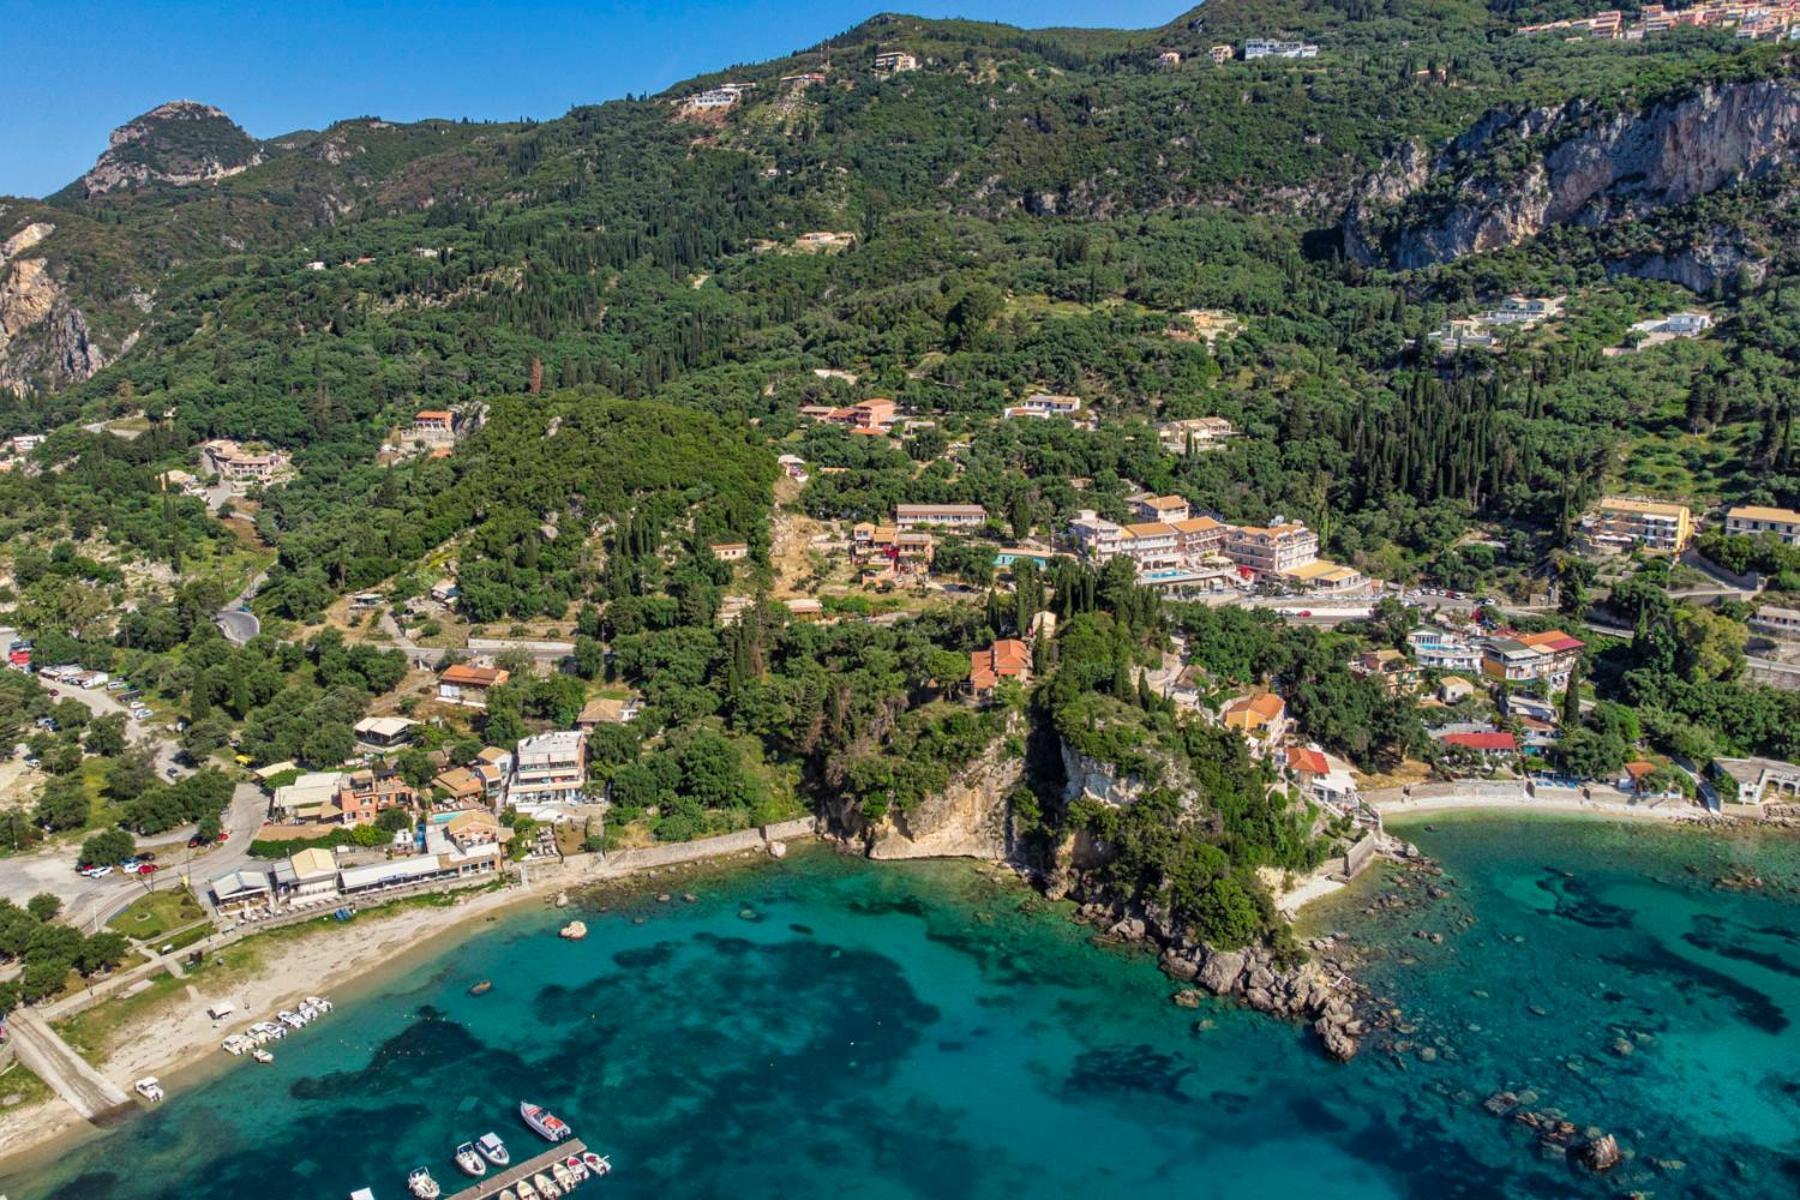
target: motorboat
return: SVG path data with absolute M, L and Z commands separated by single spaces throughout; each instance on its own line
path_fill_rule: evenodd
M 498 1196 L 498 1200 L 517 1200 L 517 1196 L 513 1189 L 509 1188 L 503 1188 Z
M 322 1012 L 331 1012 L 334 1006 L 331 1001 L 322 997 L 314 996 L 307 996 L 304 1002 Z
M 289 1010 L 282 1010 L 276 1015 L 279 1021 L 290 1028 L 297 1030 L 303 1027 L 308 1022 L 298 1014 Z
M 527 1125 L 547 1140 L 553 1142 L 560 1141 L 572 1136 L 573 1131 L 565 1122 L 540 1106 L 521 1101 L 519 1108 L 520 1114 Z
M 407 1185 L 412 1194 L 420 1200 L 437 1200 L 441 1192 L 439 1185 L 432 1177 L 426 1167 L 421 1166 L 413 1170 L 407 1178 Z
M 472 996 L 480 996 L 485 994 L 492 989 L 493 985 L 491 980 L 487 979 L 482 979 L 473 984 L 468 990 L 468 994 Z
M 507 1167 L 510 1163 L 510 1153 L 496 1133 L 490 1131 L 482 1135 L 475 1143 L 476 1148 L 489 1163 L 498 1167 Z
M 464 1173 L 472 1177 L 480 1177 L 485 1175 L 488 1165 L 486 1161 L 471 1142 L 465 1142 L 457 1147 L 454 1154 L 456 1164 Z
M 529 1179 L 521 1179 L 515 1183 L 514 1188 L 516 1192 L 517 1200 L 541 1200 Z
M 135 1082 L 134 1089 L 137 1093 L 153 1103 L 162 1101 L 165 1095 L 164 1091 L 156 1077 L 146 1077 Z
M 562 1162 L 554 1162 L 550 1163 L 550 1171 L 558 1187 L 566 1193 L 571 1191 L 575 1188 L 577 1181 L 568 1167 Z
M 258 1048 L 252 1052 L 252 1056 L 255 1061 L 261 1064 L 267 1065 L 274 1063 L 274 1056 L 270 1051 L 260 1048 Z
M 556 1184 L 551 1177 L 543 1173 L 533 1175 L 533 1183 L 539 1195 L 547 1200 L 557 1200 L 562 1195 L 562 1191 Z
M 585 1181 L 589 1178 L 589 1172 L 578 1155 L 570 1155 L 563 1161 L 563 1165 L 567 1168 L 577 1183 Z
M 605 1157 L 591 1151 L 587 1151 L 582 1154 L 582 1160 L 592 1176 L 597 1179 L 609 1173 L 611 1168 L 609 1160 Z

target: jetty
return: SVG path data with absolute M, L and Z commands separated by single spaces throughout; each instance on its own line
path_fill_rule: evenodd
M 479 1179 L 472 1186 L 448 1195 L 447 1200 L 481 1200 L 498 1195 L 500 1191 L 540 1172 L 548 1172 L 552 1163 L 563 1162 L 569 1155 L 581 1156 L 588 1148 L 579 1138 L 570 1137 L 540 1154 L 523 1162 L 514 1164 L 502 1172 Z

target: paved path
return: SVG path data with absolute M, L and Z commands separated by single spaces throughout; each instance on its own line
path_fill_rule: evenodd
M 117 1085 L 108 1080 L 77 1054 L 31 1009 L 19 1009 L 9 1018 L 9 1026 L 19 1058 L 81 1116 L 90 1121 L 98 1120 L 130 1103 L 129 1098 Z
M 260 634 L 260 620 L 248 610 L 248 605 L 267 578 L 267 571 L 259 573 L 249 581 L 240 593 L 226 604 L 215 616 L 215 621 L 228 641 L 241 646 Z

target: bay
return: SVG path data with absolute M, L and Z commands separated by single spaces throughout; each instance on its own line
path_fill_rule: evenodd
M 1434 901 L 1417 875 L 1371 875 L 1307 916 L 1310 930 L 1345 932 L 1369 957 L 1362 976 L 1406 1014 L 1405 1051 L 1372 1040 L 1350 1065 L 1326 1063 L 1309 1032 L 1212 1001 L 1193 1011 L 1169 1003 L 1175 988 L 1141 952 L 1095 946 L 1061 907 L 966 863 L 871 864 L 818 851 L 697 881 L 694 903 L 640 896 L 585 915 L 591 935 L 577 943 L 554 936 L 569 911 L 521 912 L 387 981 L 278 1045 L 273 1067 L 245 1063 L 29 1175 L 0 1181 L 11 1200 L 330 1199 L 367 1184 L 380 1200 L 405 1196 L 405 1173 L 426 1164 L 450 1193 L 460 1184 L 450 1149 L 492 1128 L 522 1157 L 543 1146 L 516 1118 L 519 1098 L 547 1104 L 616 1165 L 613 1176 L 583 1193 L 685 1198 L 1287 1196 L 1329 1188 L 1334 1197 L 1614 1196 L 1637 1188 L 1663 1197 L 1799 1195 L 1800 858 L 1794 842 L 1576 819 L 1523 821 L 1462 817 L 1406 830 L 1446 868 Z M 1540 1151 L 1522 1127 L 1481 1107 L 1500 1088 L 1536 1093 L 1534 1105 L 1618 1133 L 1631 1157 L 1604 1179 Z M 1732 872 L 1762 875 L 1757 891 L 1717 887 Z M 1406 906 L 1364 911 L 1385 894 Z

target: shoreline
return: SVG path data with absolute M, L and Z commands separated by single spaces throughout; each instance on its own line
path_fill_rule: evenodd
M 673 875 L 744 868 L 778 860 L 764 849 L 745 848 L 732 834 L 729 841 L 709 851 L 700 843 L 676 844 L 697 852 L 676 862 L 634 860 L 627 851 L 618 862 L 589 866 L 560 865 L 528 871 L 527 882 L 489 891 L 468 890 L 446 905 L 409 905 L 339 929 L 320 927 L 313 934 L 287 934 L 278 957 L 257 963 L 246 977 L 193 980 L 142 1015 L 125 1019 L 99 1071 L 131 1094 L 132 1081 L 152 1074 L 171 1092 L 201 1085 L 249 1061 L 223 1055 L 219 1045 L 225 1036 L 297 1002 L 302 995 L 336 993 L 333 1003 L 363 1000 L 412 967 L 442 951 L 450 934 L 471 934 L 474 923 L 495 924 L 527 907 L 544 907 L 560 895 L 598 887 L 635 888 Z M 101 1135 L 145 1110 L 133 1097 L 135 1111 L 99 1126 L 84 1120 L 56 1095 L 43 1102 L 0 1113 L 0 1176 L 41 1168 L 60 1151 Z M 205 1015 L 206 1002 L 230 999 L 238 1009 L 229 1019 L 217 1023 Z M 280 930 L 254 934 L 233 945 L 252 944 Z
M 1700 825 L 1709 827 L 1734 824 L 1731 818 L 1716 816 L 1702 809 L 1686 804 L 1657 808 L 1573 797 L 1482 796 L 1452 795 L 1384 799 L 1371 804 L 1384 820 L 1418 814 L 1461 812 L 1516 815 L 1535 813 L 1554 815 L 1587 815 L 1599 817 Z

